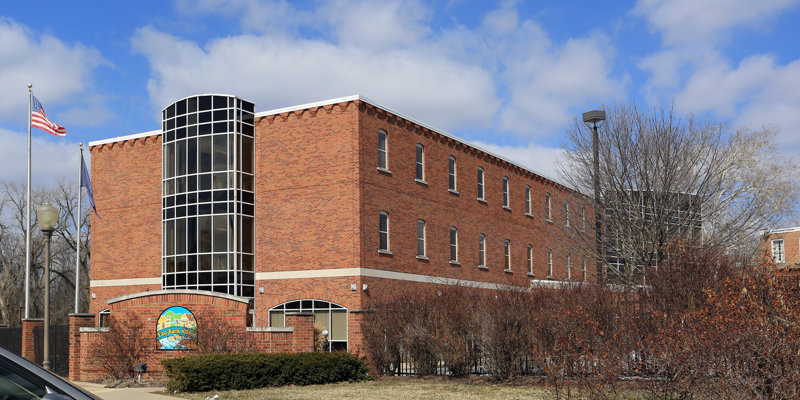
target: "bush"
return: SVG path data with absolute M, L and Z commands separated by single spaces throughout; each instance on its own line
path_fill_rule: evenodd
M 337 352 L 318 352 L 314 353 L 250 353 L 197 355 L 179 358 L 161 360 L 169 380 L 167 386 L 169 390 L 187 392 L 219 390 L 243 390 L 273 386 L 322 384 L 346 381 L 357 381 L 366 379 L 368 370 L 363 360 L 349 353 Z

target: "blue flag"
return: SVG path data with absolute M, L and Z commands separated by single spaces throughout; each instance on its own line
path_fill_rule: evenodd
M 95 202 L 93 196 L 93 191 L 90 179 L 90 176 L 87 169 L 83 158 L 81 153 L 81 162 L 82 166 L 81 179 L 81 187 L 85 187 L 87 192 L 90 203 L 94 211 L 98 218 L 101 218 L 97 212 Z

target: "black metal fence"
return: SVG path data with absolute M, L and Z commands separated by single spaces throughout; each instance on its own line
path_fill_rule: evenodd
M 64 324 L 60 325 L 51 325 L 50 330 L 49 353 L 51 366 L 51 370 L 58 375 L 65 376 L 69 376 L 69 324 Z M 34 328 L 34 335 L 35 363 L 42 366 L 43 358 L 43 350 L 44 326 L 38 326 Z
M 408 376 L 420 375 L 416 370 L 415 363 L 409 354 L 402 354 L 399 363 L 389 365 L 384 372 L 385 375 Z M 544 371 L 528 357 L 520 359 L 517 373 L 522 376 L 544 376 Z M 489 370 L 486 358 L 478 358 L 470 369 L 470 375 L 489 375 Z M 439 361 L 433 371 L 433 375 L 442 376 L 448 376 L 452 374 L 444 361 Z
M 21 355 L 22 343 L 22 327 L 16 327 L 14 328 L 10 327 L 2 327 L 0 330 L 0 346 L 13 353 L 17 355 Z

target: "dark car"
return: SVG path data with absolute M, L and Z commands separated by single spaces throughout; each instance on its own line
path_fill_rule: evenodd
M 0 400 L 31 400 L 35 399 L 58 400 L 72 399 L 77 400 L 100 400 L 99 398 L 88 393 L 35 364 L 0 347 Z

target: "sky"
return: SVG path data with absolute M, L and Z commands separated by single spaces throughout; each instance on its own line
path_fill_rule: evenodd
M 78 144 L 159 129 L 161 109 L 175 100 L 196 93 L 231 93 L 255 103 L 257 112 L 357 94 L 554 178 L 566 127 L 583 112 L 624 101 L 646 107 L 673 103 L 679 112 L 728 121 L 735 127 L 776 127 L 778 149 L 791 157 L 800 147 L 800 51 L 800 0 L 650 0 L 605 2 L 587 1 L 384 1 L 336 0 L 322 1 L 218 0 L 37 2 L 35 10 L 24 2 L 0 0 L 0 180 L 25 182 L 28 82 L 52 121 L 67 127 L 68 135 L 62 139 L 38 130 L 33 131 L 33 185 L 50 186 L 62 179 L 78 180 Z

